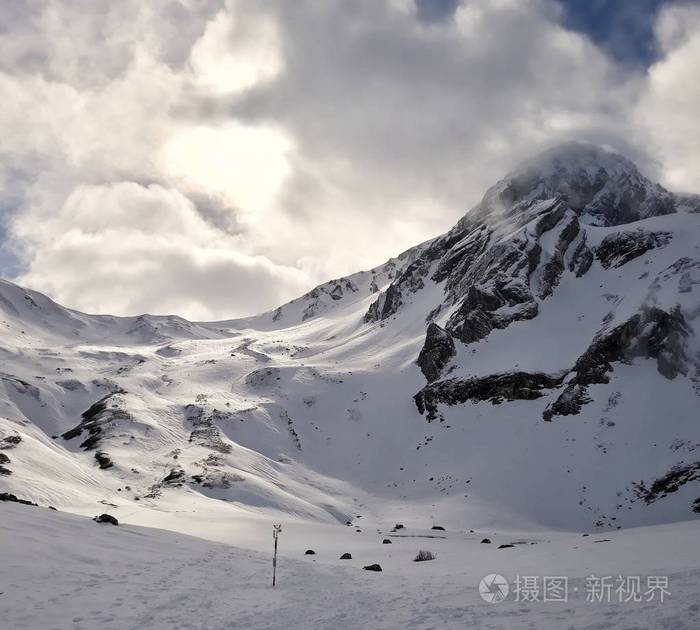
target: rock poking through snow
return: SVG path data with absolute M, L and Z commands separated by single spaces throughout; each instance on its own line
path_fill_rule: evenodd
M 104 513 L 103 514 L 96 516 L 93 520 L 98 523 L 103 523 L 110 524 L 116 526 L 118 525 L 118 520 L 114 516 Z
M 447 363 L 455 354 L 455 346 L 454 341 L 449 333 L 432 321 L 427 328 L 425 342 L 417 360 L 417 362 L 428 382 L 437 380 Z

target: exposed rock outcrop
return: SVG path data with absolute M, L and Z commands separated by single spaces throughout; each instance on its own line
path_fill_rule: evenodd
M 25 505 L 33 506 L 37 506 L 37 504 L 28 500 L 18 498 L 16 495 L 9 493 L 4 492 L 0 494 L 0 501 L 7 502 L 14 502 Z
M 185 405 L 184 411 L 185 419 L 194 426 L 188 441 L 223 454 L 229 454 L 232 450 L 232 446 L 222 434 L 218 424 L 225 422 L 231 422 L 233 418 L 233 414 L 215 409 L 206 408 L 200 405 L 194 404 Z
M 645 503 L 650 504 L 668 495 L 677 491 L 683 486 L 691 481 L 700 480 L 700 462 L 695 462 L 688 464 L 679 464 L 670 469 L 666 474 L 655 480 L 647 486 L 644 482 L 639 483 L 634 486 L 635 493 L 639 499 L 643 500 Z
M 564 377 L 542 373 L 510 372 L 465 380 L 450 379 L 429 384 L 414 396 L 419 413 L 425 414 L 429 422 L 438 418 L 438 405 L 442 404 L 450 406 L 469 402 L 489 401 L 493 404 L 499 404 L 504 401 L 517 400 L 532 400 L 543 396 L 546 390 L 559 386 Z
M 86 450 L 96 449 L 104 434 L 106 429 L 121 420 L 130 420 L 132 416 L 121 407 L 117 395 L 125 394 L 124 390 L 119 389 L 108 394 L 96 402 L 81 414 L 82 420 L 77 426 L 61 435 L 64 440 L 70 440 L 83 435 L 86 431 L 89 435 L 79 446 Z
M 103 451 L 97 451 L 95 454 L 95 458 L 101 470 L 112 468 L 114 464 L 108 454 Z
M 628 232 L 618 232 L 605 237 L 595 251 L 597 257 L 605 269 L 620 267 L 651 250 L 665 246 L 671 241 L 671 234 L 663 232 L 651 232 L 641 229 Z
M 162 479 L 161 483 L 162 485 L 175 486 L 180 486 L 183 484 L 185 476 L 185 471 L 180 468 L 174 468 Z
M 539 280 L 539 289 L 538 293 L 540 298 L 545 298 L 550 296 L 556 287 L 565 268 L 564 258 L 569 247 L 580 232 L 580 226 L 578 218 L 571 210 L 563 222 L 563 224 L 558 234 L 554 252 L 543 266 Z
M 277 381 L 281 381 L 281 372 L 279 368 L 275 367 L 268 367 L 255 370 L 246 375 L 245 380 L 245 384 L 253 388 L 269 387 L 275 385 Z
M 0 452 L 0 475 L 11 475 L 11 470 L 5 466 L 9 464 L 11 460 L 5 453 Z
M 231 472 L 206 469 L 204 473 L 191 476 L 191 480 L 196 483 L 207 489 L 227 489 L 232 488 L 233 484 L 246 480 L 242 475 Z
M 438 379 L 443 369 L 447 363 L 455 354 L 455 346 L 454 341 L 449 333 L 432 321 L 427 328 L 425 341 L 418 358 L 417 363 L 429 383 Z
M 578 359 L 573 368 L 574 376 L 568 381 L 564 390 L 557 399 L 543 412 L 544 420 L 551 420 L 553 416 L 577 414 L 590 399 L 587 394 L 589 385 L 609 383 L 608 373 L 613 370 L 612 362 L 628 362 L 636 357 L 656 358 L 658 371 L 667 378 L 671 379 L 682 373 L 686 373 L 688 362 L 684 340 L 690 330 L 681 311 L 678 307 L 669 312 L 653 307 L 646 307 L 627 321 L 608 331 L 604 331 L 595 338 L 589 347 Z
M 572 254 L 569 263 L 569 271 L 575 273 L 576 277 L 581 277 L 587 273 L 591 266 L 595 258 L 594 254 L 587 245 L 587 240 L 586 233 L 582 231 L 581 237 Z
M 20 435 L 10 435 L 5 437 L 0 440 L 0 449 L 10 449 L 15 447 L 23 441 Z

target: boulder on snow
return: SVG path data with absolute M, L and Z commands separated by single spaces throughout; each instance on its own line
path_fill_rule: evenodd
M 108 523 L 117 526 L 119 521 L 114 517 L 108 514 L 104 513 L 93 518 L 93 520 L 98 523 Z
M 381 572 L 382 570 L 381 566 L 380 565 L 375 563 L 375 564 L 368 565 L 363 567 L 364 570 L 371 571 Z
M 340 557 L 341 560 L 348 560 L 352 559 L 352 555 L 351 554 L 346 552 L 347 553 L 342 554 Z
M 394 531 L 399 530 L 404 528 L 404 525 L 400 523 L 396 523 L 394 527 Z
M 185 476 L 185 472 L 180 468 L 173 468 L 163 479 L 161 483 L 164 485 L 179 486 L 183 484 Z
M 386 538 L 384 540 L 383 538 L 382 544 L 392 544 L 392 541 L 390 539 Z
M 483 544 L 491 544 L 491 540 L 487 538 L 485 538 L 481 540 L 482 545 Z
M 307 549 L 304 555 L 315 555 L 315 551 L 311 549 Z
M 11 471 L 3 465 L 11 462 L 10 458 L 4 453 L 0 452 L 0 475 L 10 475 Z
M 443 526 L 435 525 L 430 528 L 433 530 L 445 531 L 445 529 Z
M 106 452 L 102 451 L 96 451 L 94 457 L 98 464 L 100 469 L 108 469 L 112 467 L 113 463 L 111 459 Z

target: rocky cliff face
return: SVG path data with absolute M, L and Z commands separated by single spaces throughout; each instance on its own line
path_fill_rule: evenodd
M 455 345 L 452 336 L 446 331 L 435 323 L 431 322 L 428 326 L 424 345 L 418 357 L 417 363 L 420 367 L 424 375 L 429 382 L 436 380 L 447 363 L 455 355 Z
M 488 190 L 480 204 L 466 214 L 452 230 L 412 253 L 413 259 L 376 298 L 365 315 L 365 322 L 379 322 L 402 315 L 429 282 L 440 287 L 426 316 L 427 335 L 417 362 L 430 385 L 416 397 L 420 410 L 431 409 L 431 418 L 436 416 L 435 400 L 450 405 L 468 399 L 474 386 L 474 381 L 435 383 L 455 353 L 448 348 L 452 338 L 467 345 L 485 340 L 494 332 L 537 317 L 544 302 L 554 294 L 564 273 L 584 278 L 596 262 L 599 269 L 612 272 L 671 243 L 674 234 L 652 228 L 654 218 L 694 209 L 690 195 L 675 195 L 645 178 L 627 158 L 587 145 L 567 144 L 538 156 Z M 612 329 L 604 319 L 586 351 L 570 367 L 572 378 L 548 378 L 537 390 L 567 382 L 556 400 L 543 412 L 546 419 L 562 414 L 577 413 L 587 400 L 588 385 L 604 382 L 612 362 L 629 361 L 633 356 L 655 358 L 665 379 L 688 373 L 688 364 L 697 364 L 697 357 L 689 357 L 684 348 L 694 329 L 687 324 L 683 309 L 675 301 L 652 306 L 649 300 L 639 302 L 638 310 Z M 679 269 L 694 268 L 695 260 L 677 260 L 665 274 L 685 273 L 685 286 L 689 286 L 691 272 Z M 501 386 L 504 374 L 492 376 L 494 386 Z M 663 283 L 658 277 L 649 290 Z M 646 275 L 637 280 L 644 286 Z
M 480 203 L 466 215 L 452 230 L 415 253 L 413 262 L 403 270 L 375 300 L 366 315 L 366 321 L 379 321 L 395 315 L 411 295 L 424 287 L 426 278 L 444 285 L 445 297 L 430 314 L 434 317 L 451 306 L 453 311 L 448 330 L 467 343 L 485 337 L 493 328 L 503 328 L 514 321 L 533 318 L 537 313 L 536 297 L 545 298 L 551 294 L 566 267 L 580 275 L 585 274 L 595 257 L 587 244 L 586 225 L 615 226 L 685 210 L 688 205 L 687 196 L 675 195 L 645 178 L 628 159 L 599 148 L 572 143 L 544 153 L 489 189 Z M 605 266 L 620 265 L 643 253 L 668 242 L 668 235 L 650 233 L 637 229 L 612 235 L 599 246 L 598 256 Z

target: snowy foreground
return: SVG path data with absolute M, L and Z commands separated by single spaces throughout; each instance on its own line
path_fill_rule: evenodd
M 5 503 L 0 504 L 0 617 L 3 629 L 80 629 L 357 628 L 556 628 L 640 628 L 692 629 L 700 627 L 698 521 L 618 531 L 584 537 L 579 534 L 546 532 L 521 538 L 512 534 L 423 531 L 396 532 L 390 545 L 381 545 L 383 534 L 335 525 L 292 527 L 282 533 L 277 589 L 270 588 L 271 555 L 160 530 L 121 524 L 117 527 L 42 508 Z M 553 576 L 568 576 L 568 602 L 553 602 L 533 602 L 516 602 L 513 589 L 505 602 L 487 603 L 479 596 L 478 583 L 488 573 L 501 573 L 515 586 L 516 577 Z M 620 603 L 615 584 L 605 601 L 587 601 L 586 577 L 640 576 L 644 592 L 650 575 L 668 577 L 668 595 L 653 591 L 650 601 Z M 419 547 L 436 552 L 437 560 L 417 564 L 411 561 Z M 380 562 L 382 573 L 362 571 L 363 564 Z M 528 541 L 510 548 L 497 549 L 498 543 Z M 353 554 L 353 560 L 337 560 L 346 551 Z M 257 528 L 270 532 L 269 523 L 260 521 Z M 315 548 L 316 556 L 303 556 L 307 547 Z M 479 542 L 486 534 L 493 540 L 491 546 Z M 416 538 L 429 535 L 445 538 Z

